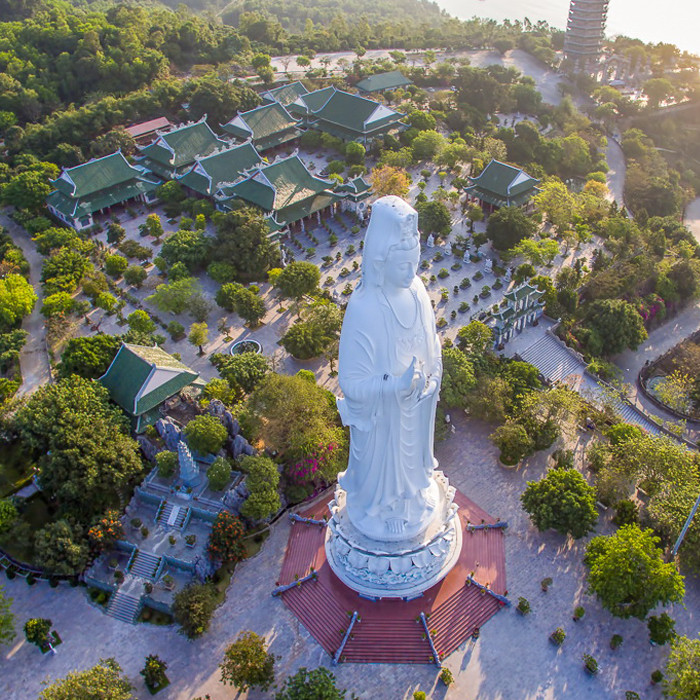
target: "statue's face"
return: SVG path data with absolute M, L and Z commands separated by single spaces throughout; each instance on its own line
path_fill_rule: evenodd
M 416 274 L 419 260 L 420 249 L 417 244 L 415 247 L 409 250 L 400 250 L 394 249 L 390 250 L 388 255 L 384 264 L 384 282 L 385 286 L 399 288 L 409 288 Z

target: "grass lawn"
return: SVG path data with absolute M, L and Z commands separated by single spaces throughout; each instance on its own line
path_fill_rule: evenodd
M 8 444 L 0 444 L 0 498 L 4 498 L 14 493 L 31 480 L 33 474 L 34 460 L 30 452 L 25 449 L 21 442 L 16 441 Z

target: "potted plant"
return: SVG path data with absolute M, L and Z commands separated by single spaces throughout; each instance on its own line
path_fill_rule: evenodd
M 516 610 L 520 615 L 524 616 L 530 613 L 531 608 L 528 600 L 523 597 L 519 597 L 518 602 L 518 606 L 517 604 Z
M 445 667 L 441 671 L 440 675 L 440 679 L 445 685 L 449 687 L 454 681 L 453 675 L 449 669 Z
M 659 670 L 658 669 L 651 673 L 651 681 L 652 685 L 655 685 L 659 683 L 663 680 L 663 673 Z
M 610 649 L 615 650 L 620 647 L 623 641 L 623 637 L 622 636 L 618 634 L 614 634 L 611 639 L 610 642 Z
M 573 620 L 576 622 L 583 618 L 585 614 L 585 608 L 582 606 L 577 606 L 574 611 Z
M 142 521 L 140 518 L 136 517 L 132 519 L 131 519 L 130 523 L 135 529 L 139 529 L 142 525 Z
M 197 536 L 195 534 L 185 535 L 185 540 L 186 546 L 190 547 L 194 547 L 195 544 L 197 540 Z
M 118 559 L 115 557 L 111 557 L 108 561 L 107 565 L 110 570 L 114 570 L 117 568 L 118 564 Z
M 550 641 L 557 646 L 561 646 L 566 638 L 566 634 L 564 630 L 559 626 L 550 636 Z
M 592 656 L 588 654 L 583 655 L 584 666 L 584 670 L 590 675 L 595 675 L 599 669 L 597 660 Z
M 551 578 L 547 577 L 548 578 L 544 578 L 541 582 L 541 588 L 543 592 L 547 592 L 547 591 L 549 587 L 552 583 L 553 582 Z
M 146 526 L 142 526 L 140 530 L 141 535 L 144 539 L 148 537 L 149 533 L 149 529 Z
M 117 585 L 121 585 L 125 578 L 124 574 L 121 570 L 117 569 L 114 573 L 114 577 L 117 584 Z
M 175 536 L 174 535 L 170 535 L 168 539 L 171 546 L 173 546 L 176 544 L 177 540 Z
M 144 582 L 144 592 L 148 595 L 152 594 L 153 588 L 153 584 L 150 582 Z
M 167 591 L 168 590 L 173 590 L 175 586 L 175 582 L 174 578 L 169 574 L 166 574 L 163 578 L 162 580 L 163 584 Z

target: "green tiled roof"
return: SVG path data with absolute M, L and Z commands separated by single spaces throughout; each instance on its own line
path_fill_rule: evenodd
M 297 128 L 299 121 L 290 114 L 281 104 L 276 102 L 239 114 L 221 128 L 240 139 L 252 138 L 257 148 L 264 150 L 296 138 L 301 133 Z
M 397 121 L 404 116 L 372 100 L 345 92 L 336 90 L 327 102 L 319 109 L 314 111 L 314 116 L 326 122 L 340 126 L 346 129 L 360 133 L 364 133 L 377 128 L 393 121 Z M 373 116 L 375 121 L 368 123 Z
M 132 174 L 129 180 L 79 198 L 67 196 L 62 190 L 56 190 L 48 195 L 46 200 L 47 204 L 68 217 L 77 219 L 103 209 L 129 200 L 151 192 L 156 189 L 159 183 L 150 179 L 139 170 L 131 168 Z
M 186 125 L 164 133 L 159 133 L 153 143 L 141 149 L 141 154 L 145 159 L 165 166 L 166 170 L 180 169 L 193 163 L 197 157 L 205 157 L 217 149 L 226 146 L 225 142 L 218 138 L 209 127 L 204 118 L 198 122 Z
M 540 180 L 533 178 L 521 169 L 493 159 L 486 167 L 479 176 L 470 179 L 470 185 L 464 190 L 488 202 L 497 206 L 513 205 L 518 206 L 526 202 L 540 189 L 536 187 Z
M 354 200 L 356 201 L 363 199 L 371 194 L 371 186 L 361 175 L 338 186 L 336 191 L 346 193 Z
M 308 91 L 301 82 L 296 81 L 267 91 L 262 94 L 263 99 L 270 102 L 274 101 L 286 106 L 295 100 L 300 96 L 308 93 Z
M 509 300 L 514 302 L 519 301 L 531 296 L 535 296 L 537 300 L 544 294 L 535 286 L 525 284 L 505 294 L 504 297 Z
M 393 71 L 380 73 L 370 76 L 358 82 L 355 87 L 364 92 L 370 92 L 386 90 L 413 84 L 412 81 L 405 76 L 400 71 L 397 70 Z
M 232 198 L 240 198 L 260 207 L 266 212 L 274 212 L 278 223 L 285 223 L 297 220 L 309 214 L 324 208 L 340 198 L 330 191 L 332 183 L 317 177 L 310 173 L 298 156 L 290 156 L 259 169 L 246 178 L 232 185 L 221 188 L 219 199 L 225 201 Z M 318 199 L 319 195 L 326 199 Z
M 257 166 L 261 163 L 261 158 L 254 146 L 249 142 L 241 145 L 226 149 L 197 160 L 193 166 L 184 174 L 177 178 L 182 184 L 206 196 L 212 196 L 217 190 L 221 183 L 232 182 L 238 178 L 242 172 Z
M 333 87 L 327 87 L 307 93 L 301 96 L 293 102 L 287 105 L 289 111 L 293 113 L 298 109 L 303 113 L 314 112 L 320 109 L 331 97 L 337 90 Z
M 70 168 L 64 169 L 58 179 L 50 182 L 59 191 L 68 196 L 76 198 L 84 197 L 129 181 L 140 175 L 140 171 L 129 164 L 120 150 L 112 154 L 97 159 L 93 159 L 83 164 Z
M 151 410 L 195 380 L 198 374 L 158 347 L 139 346 L 123 343 L 108 370 L 99 380 L 108 390 L 111 398 L 131 416 L 138 416 Z

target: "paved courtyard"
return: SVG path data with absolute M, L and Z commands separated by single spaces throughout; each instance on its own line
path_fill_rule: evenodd
M 531 600 L 532 614 L 524 619 L 511 610 L 504 610 L 484 627 L 479 640 L 459 647 L 446 661 L 457 681 L 449 693 L 437 683 L 437 670 L 432 666 L 340 665 L 334 670 L 341 686 L 355 691 L 362 698 L 401 700 L 420 687 L 434 698 L 453 697 L 468 700 L 583 700 L 618 700 L 628 689 L 637 691 L 646 700 L 661 698 L 660 690 L 649 686 L 649 673 L 663 665 L 668 650 L 648 645 L 646 628 L 639 620 L 617 621 L 601 610 L 599 603 L 585 595 L 584 570 L 581 557 L 585 542 L 572 543 L 553 533 L 537 534 L 520 508 L 518 500 L 527 480 L 538 479 L 545 469 L 546 455 L 536 455 L 519 471 L 507 471 L 497 464 L 497 452 L 487 439 L 490 427 L 456 415 L 452 416 L 458 432 L 437 447 L 437 458 L 455 485 L 487 511 L 511 523 L 506 535 L 506 554 L 509 595 L 515 602 L 520 594 Z M 279 679 L 301 667 L 329 664 L 329 658 L 279 601 L 269 596 L 281 566 L 290 525 L 282 519 L 258 555 L 237 568 L 225 604 L 217 610 L 209 634 L 193 643 L 178 635 L 174 627 L 130 626 L 107 617 L 88 603 L 83 590 L 64 587 L 53 589 L 41 583 L 29 588 L 23 580 L 2 581 L 12 598 L 19 628 L 29 616 L 50 617 L 64 640 L 56 656 L 42 657 L 37 649 L 18 637 L 12 645 L 3 649 L 0 661 L 0 691 L 15 700 L 33 700 L 39 694 L 42 678 L 62 676 L 74 668 L 87 668 L 102 657 L 115 656 L 136 687 L 137 698 L 149 698 L 139 673 L 146 654 L 157 653 L 169 663 L 168 673 L 172 683 L 162 697 L 183 700 L 210 693 L 212 700 L 235 698 L 237 692 L 220 684 L 217 666 L 225 648 L 241 630 L 250 629 L 266 636 L 273 652 L 281 657 L 277 665 Z M 700 587 L 696 579 L 687 578 L 686 607 L 676 606 L 670 610 L 680 632 L 694 637 L 700 630 Z M 581 656 L 589 652 L 598 659 L 602 672 L 593 679 L 583 673 Z M 556 626 L 563 626 L 569 636 L 558 651 L 547 640 Z M 625 637 L 622 647 L 614 652 L 608 648 L 610 638 L 615 632 Z M 586 617 L 576 624 L 571 620 L 573 608 L 580 603 L 586 608 Z M 540 579 L 548 576 L 555 580 L 548 593 L 540 592 Z M 603 514 L 598 532 L 610 532 L 609 515 Z M 252 691 L 247 697 L 253 700 L 267 696 Z M 579 454 L 584 443 L 576 443 Z

